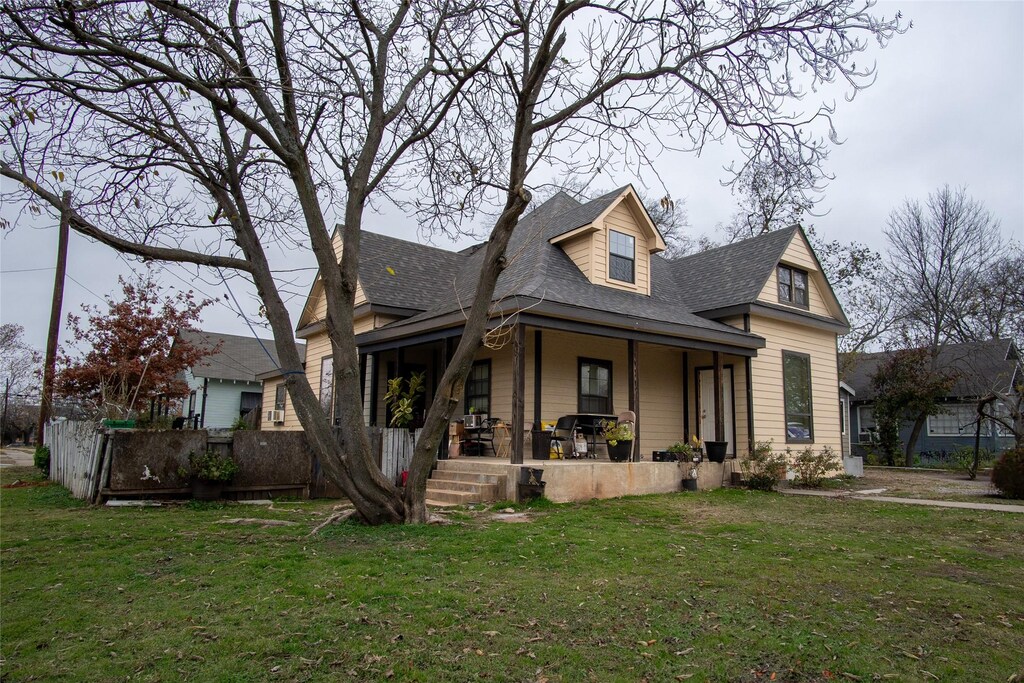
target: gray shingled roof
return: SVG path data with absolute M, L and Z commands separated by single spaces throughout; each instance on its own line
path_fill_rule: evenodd
M 749 239 L 691 255 L 669 262 L 674 278 L 692 311 L 705 311 L 754 302 L 799 228 L 793 227 L 774 231 Z
M 550 239 L 590 223 L 608 208 L 629 186 L 624 186 L 582 205 L 564 193 L 558 193 L 522 219 L 516 227 L 507 250 L 509 264 L 498 279 L 494 300 L 519 296 L 618 314 L 627 319 L 672 323 L 695 328 L 737 333 L 736 329 L 693 314 L 683 303 L 679 286 L 674 279 L 667 261 L 659 257 L 651 258 L 652 295 L 648 296 L 591 284 L 561 248 L 550 244 Z M 475 292 L 484 255 L 483 248 L 462 255 L 465 260 L 455 277 L 437 276 L 448 295 L 437 295 L 434 306 L 425 312 L 392 325 L 410 324 L 468 307 Z
M 1019 362 L 1018 352 L 1010 340 L 998 339 L 989 341 L 946 345 L 939 350 L 939 367 L 955 370 L 958 376 L 950 397 L 977 397 L 987 393 L 995 387 L 1005 391 L 1009 386 Z M 856 392 L 856 401 L 873 400 L 876 396 L 871 380 L 879 367 L 893 352 L 878 352 L 880 353 L 842 354 L 840 366 L 849 368 L 843 378 Z
M 359 281 L 369 302 L 377 304 L 424 311 L 434 307 L 439 298 L 450 294 L 451 275 L 457 272 L 469 257 L 463 254 L 370 232 L 363 231 L 360 243 L 360 258 Z
M 186 331 L 180 335 L 183 340 L 210 348 L 222 343 L 218 352 L 202 360 L 192 371 L 194 376 L 213 379 L 256 381 L 256 375 L 279 368 L 278 357 L 273 340 L 219 333 L 200 331 Z M 301 359 L 305 358 L 305 344 L 297 341 L 296 347 Z
M 651 296 L 591 284 L 561 248 L 548 241 L 592 222 L 630 186 L 625 186 L 583 204 L 564 193 L 558 193 L 522 218 L 512 234 L 507 251 L 508 265 L 497 281 L 494 300 L 516 296 L 618 314 L 635 323 L 644 320 L 741 335 L 736 329 L 697 315 L 696 312 L 755 301 L 798 227 L 785 229 L 671 262 L 656 255 L 651 258 Z M 397 306 L 423 311 L 387 327 L 398 327 L 450 313 L 469 307 L 476 289 L 485 252 L 481 247 L 454 252 L 365 232 L 361 244 L 360 280 L 371 304 Z M 395 270 L 395 276 L 386 271 L 389 266 Z

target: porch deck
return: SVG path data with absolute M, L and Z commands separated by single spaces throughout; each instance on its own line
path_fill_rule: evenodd
M 682 478 L 688 475 L 687 464 L 671 462 L 614 462 L 604 459 L 528 460 L 521 464 L 515 464 L 495 458 L 479 457 L 463 457 L 438 461 L 437 473 L 440 478 L 459 473 L 494 476 L 490 481 L 498 484 L 495 500 L 518 500 L 519 470 L 525 467 L 542 469 L 545 486 L 545 497 L 554 502 L 584 501 L 589 499 L 676 492 L 682 490 Z M 739 471 L 738 461 L 731 459 L 722 464 L 704 462 L 699 470 L 698 487 L 702 490 L 718 488 L 728 483 L 732 472 Z

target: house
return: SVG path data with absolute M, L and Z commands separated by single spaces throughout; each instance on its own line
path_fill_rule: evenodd
M 1023 378 L 1020 355 L 1014 343 L 1004 338 L 990 341 L 944 345 L 939 351 L 938 366 L 955 372 L 956 380 L 948 396 L 942 399 L 944 410 L 941 414 L 928 417 L 916 444 L 915 453 L 934 454 L 940 460 L 942 453 L 949 453 L 962 446 L 974 447 L 977 399 L 996 389 L 1006 392 Z M 872 440 L 876 438 L 873 406 L 876 393 L 872 385 L 872 378 L 881 364 L 892 355 L 888 352 L 858 354 L 843 358 L 843 366 L 849 368 L 845 381 L 856 393 L 851 402 L 850 430 L 855 454 L 866 455 L 873 451 Z M 997 424 L 983 423 L 980 446 L 994 452 L 999 452 L 1011 446 L 1014 441 L 1010 431 Z M 900 435 L 905 444 L 909 438 L 913 422 L 908 420 L 901 426 Z
M 582 204 L 561 192 L 522 218 L 509 242 L 507 266 L 499 278 L 491 309 L 490 328 L 470 373 L 460 414 L 470 409 L 508 420 L 512 428 L 511 462 L 524 462 L 524 434 L 539 422 L 568 414 L 614 414 L 629 409 L 637 415 L 634 459 L 650 461 L 652 452 L 695 434 L 701 439 L 727 441 L 730 455 L 746 456 L 755 441 L 772 440 L 777 448 L 841 450 L 836 339 L 849 325 L 802 228 L 795 226 L 670 262 L 659 255 L 665 242 L 631 185 Z M 355 313 L 356 340 L 359 348 L 366 424 L 385 426 L 388 418 L 383 399 L 388 379 L 418 371 L 425 373 L 428 401 L 459 336 L 477 283 L 484 251 L 478 246 L 455 252 L 363 231 Z M 329 411 L 332 393 L 332 358 L 323 320 L 326 309 L 322 285 L 317 277 L 298 322 L 297 335 L 307 341 L 306 377 Z M 265 375 L 265 402 L 274 401 L 280 420 L 264 429 L 300 429 L 279 372 Z
M 273 340 L 201 331 L 184 331 L 180 339 L 209 348 L 217 348 L 216 352 L 206 357 L 197 365 L 184 372 L 190 391 L 184 410 L 186 419 L 198 428 L 229 428 L 242 416 L 255 409 L 259 415 L 262 398 L 262 382 L 256 376 L 279 367 Z M 305 344 L 297 344 L 300 355 L 304 352 Z

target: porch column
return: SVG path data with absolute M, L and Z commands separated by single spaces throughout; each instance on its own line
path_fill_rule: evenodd
M 513 344 L 513 373 L 511 435 L 511 448 L 510 463 L 515 464 L 521 464 L 524 460 L 524 437 L 525 399 L 525 325 L 517 324 L 514 329 Z
M 629 392 L 629 410 L 633 411 L 635 415 L 633 448 L 630 458 L 632 462 L 641 460 L 640 444 L 641 426 L 639 370 L 637 341 L 629 338 L 627 349 L 628 382 Z
M 718 350 L 713 352 L 714 376 L 715 425 L 715 441 L 725 441 L 724 404 L 723 375 L 723 368 L 721 354 Z
M 364 424 L 368 424 L 366 387 L 367 373 L 367 363 L 368 359 L 366 353 L 359 353 L 359 363 L 360 391 L 361 401 L 361 406 L 364 418 Z
M 541 391 L 542 379 L 542 333 L 541 329 L 536 329 L 534 335 L 534 430 L 541 431 L 542 409 L 542 395 Z
M 683 404 L 683 442 L 687 443 L 691 434 L 689 420 L 689 394 L 688 390 L 689 370 L 689 360 L 687 351 L 683 351 L 682 356 L 682 378 L 683 384 L 682 388 Z
M 380 358 L 380 352 L 374 352 L 371 356 L 371 380 L 369 405 L 369 418 L 368 422 L 370 426 L 376 426 L 377 422 L 378 408 L 378 392 L 379 380 Z

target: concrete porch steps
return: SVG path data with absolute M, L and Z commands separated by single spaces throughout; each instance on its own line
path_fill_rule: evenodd
M 506 488 L 507 476 L 502 468 L 495 468 L 495 474 L 482 472 L 474 466 L 467 466 L 457 462 L 442 460 L 427 482 L 426 499 L 427 504 L 437 507 L 446 507 L 496 501 L 500 499 Z

